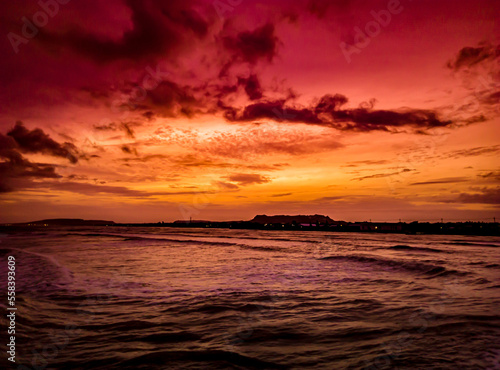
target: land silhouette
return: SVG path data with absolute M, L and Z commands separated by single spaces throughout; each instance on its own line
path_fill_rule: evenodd
M 47 219 L 22 223 L 3 223 L 2 227 L 37 227 L 60 226 L 76 226 L 145 227 L 170 227 L 205 228 L 253 229 L 260 230 L 293 230 L 316 231 L 347 232 L 401 233 L 406 234 L 437 234 L 460 235 L 491 235 L 496 236 L 500 235 L 499 223 L 494 220 L 494 222 L 438 222 L 434 223 L 413 221 L 414 222 L 373 222 L 369 221 L 353 222 L 332 219 L 328 216 L 316 214 L 314 215 L 256 215 L 253 219 L 246 221 L 221 221 L 199 220 L 178 220 L 173 222 L 141 223 L 118 223 L 113 221 L 74 219 L 69 218 Z

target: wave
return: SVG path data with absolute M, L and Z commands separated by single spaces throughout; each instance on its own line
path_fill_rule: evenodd
M 449 242 L 445 242 L 441 244 L 453 245 L 468 246 L 488 247 L 500 247 L 500 245 L 496 244 L 489 243 L 475 242 L 456 241 L 453 241 Z
M 218 246 L 232 246 L 239 247 L 243 249 L 248 249 L 266 251 L 283 251 L 286 249 L 284 248 L 265 246 L 255 246 L 233 242 L 217 241 L 212 241 L 192 239 L 177 239 L 157 237 L 131 236 L 122 236 L 124 242 L 129 241 L 139 241 L 143 240 L 152 241 L 167 242 L 183 244 L 195 245 Z
M 444 253 L 448 253 L 448 252 L 441 250 L 432 248 L 424 247 L 413 247 L 406 245 L 396 245 L 388 248 L 386 249 L 395 250 L 408 251 L 425 252 Z
M 278 251 L 282 251 L 286 250 L 284 248 L 272 247 L 258 246 L 254 246 L 239 244 L 234 244 L 237 246 L 243 249 L 257 250 L 262 251 L 272 251 L 270 252 Z
M 295 239 L 291 238 L 285 238 L 275 237 L 271 238 L 265 237 L 254 237 L 246 235 L 238 235 L 234 236 L 224 235 L 218 235 L 217 238 L 230 239 L 244 239 L 255 240 L 284 241 L 288 242 L 311 243 L 322 243 L 322 240 L 316 240 L 296 238 Z M 169 235 L 190 236 L 194 236 L 191 234 L 176 234 L 169 233 L 160 235 Z M 208 233 L 204 235 L 210 236 L 212 235 Z
M 7 250 L 23 253 L 40 259 L 47 263 L 50 266 L 55 267 L 57 271 L 63 278 L 63 282 L 67 283 L 73 281 L 73 277 L 74 275 L 72 271 L 61 264 L 54 256 L 46 254 L 40 253 L 35 252 L 24 249 L 16 248 L 11 248 Z
M 482 261 L 479 261 L 475 262 L 471 262 L 466 265 L 476 266 L 480 266 L 486 268 L 492 269 L 496 269 L 500 268 L 500 264 L 493 263 Z
M 13 250 L 14 249 L 8 248 L 0 248 L 0 257 L 6 256 L 7 254 L 11 254 Z
M 117 236 L 121 236 L 123 239 L 123 241 L 137 241 L 141 240 L 156 241 L 168 242 L 184 244 L 206 245 L 223 246 L 230 246 L 237 245 L 237 243 L 213 241 L 207 241 L 192 239 L 175 239 L 171 238 L 153 237 L 138 236 L 116 235 Z
M 192 341 L 196 341 L 202 339 L 202 336 L 186 331 L 175 331 L 177 332 L 172 332 L 156 333 L 143 336 L 127 334 L 125 335 L 117 336 L 116 339 L 121 342 L 132 342 L 137 341 L 149 343 L 155 343 L 157 344 L 187 342 Z
M 225 312 L 243 312 L 248 313 L 263 312 L 268 310 L 272 307 L 268 304 L 258 303 L 231 303 L 230 302 L 217 304 L 216 303 L 196 304 L 191 304 L 192 307 L 185 309 L 184 312 L 203 313 L 212 314 L 217 314 Z M 174 310 L 177 308 L 172 308 L 162 311 L 165 312 Z
M 454 270 L 449 270 L 442 266 L 426 263 L 409 261 L 386 259 L 377 257 L 373 257 L 357 255 L 350 256 L 331 256 L 320 258 L 320 260 L 334 260 L 350 262 L 356 262 L 368 264 L 380 267 L 383 269 L 406 271 L 424 274 L 432 277 L 453 275 L 462 276 L 468 275 L 470 273 Z
M 283 369 L 287 368 L 286 366 L 276 363 L 240 354 L 236 352 L 220 350 L 197 350 L 186 351 L 178 350 L 176 351 L 159 351 L 143 355 L 127 360 L 121 362 L 119 366 L 128 367 L 140 366 L 146 364 L 164 365 L 166 363 L 173 364 L 177 362 L 179 366 L 182 363 L 194 363 L 201 362 L 208 367 L 210 362 L 212 365 L 230 365 L 254 369 Z M 220 367 L 215 366 L 211 368 Z
M 120 238 L 124 242 L 137 241 L 166 242 L 182 244 L 218 246 L 235 246 L 247 249 L 252 249 L 266 251 L 283 251 L 287 249 L 283 248 L 264 246 L 255 246 L 248 244 L 242 244 L 241 241 L 247 240 L 278 241 L 291 242 L 303 244 L 304 243 L 315 244 L 322 243 L 322 241 L 314 240 L 304 240 L 289 238 L 267 238 L 240 236 L 235 237 L 218 235 L 216 239 L 225 239 L 228 241 L 218 241 L 202 240 L 203 237 L 213 237 L 209 235 L 197 238 L 179 239 L 175 238 L 175 236 L 185 236 L 181 234 L 148 234 L 151 236 L 147 236 L 132 234 L 96 233 L 69 233 L 63 236 L 101 237 L 112 238 Z M 232 243 L 230 239 L 237 239 Z

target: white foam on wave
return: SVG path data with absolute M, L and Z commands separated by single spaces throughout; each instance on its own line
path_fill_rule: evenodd
M 12 250 L 36 256 L 41 258 L 47 261 L 58 268 L 63 278 L 64 282 L 73 282 L 74 279 L 72 271 L 60 263 L 54 256 L 36 252 L 26 250 L 18 248 L 11 248 Z

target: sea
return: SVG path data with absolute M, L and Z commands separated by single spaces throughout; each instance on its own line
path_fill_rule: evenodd
M 1 331 L 2 349 L 0 368 L 35 369 L 441 369 L 500 369 L 500 236 L 418 235 L 308 231 L 252 230 L 152 227 L 33 227 L 29 228 L 3 228 L 0 232 Z M 8 361 L 7 314 L 15 310 L 15 363 Z M 10 259 L 15 261 L 15 300 L 13 307 L 7 299 L 7 280 Z

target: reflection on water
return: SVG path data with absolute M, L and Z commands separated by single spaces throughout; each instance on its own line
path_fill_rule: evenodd
M 93 227 L 89 228 L 43 228 L 29 233 L 12 230 L 2 240 L 0 275 L 3 282 L 6 277 L 8 255 L 15 255 L 17 262 L 17 351 L 19 363 L 31 368 L 259 369 L 263 368 L 368 369 L 398 368 L 413 369 L 499 368 L 500 354 L 500 237 L 404 235 L 251 230 Z

